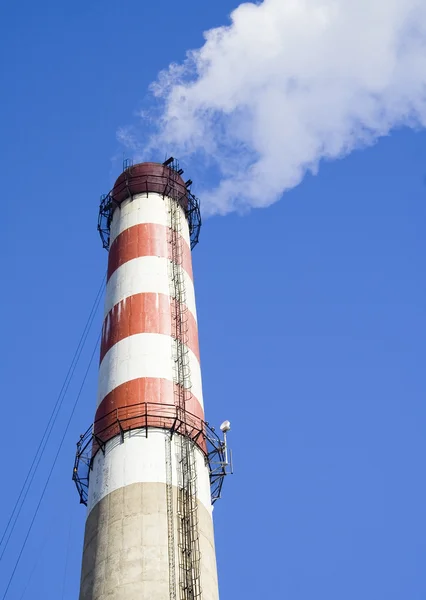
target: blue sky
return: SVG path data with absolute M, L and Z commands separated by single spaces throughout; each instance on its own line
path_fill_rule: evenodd
M 296 600 L 425 600 L 426 535 L 424 466 L 426 291 L 424 274 L 426 198 L 426 133 L 401 128 L 368 149 L 355 152 L 343 160 L 323 163 L 317 176 L 309 176 L 270 208 L 206 219 L 194 257 L 206 409 L 210 424 L 231 419 L 235 474 L 225 484 L 224 497 L 214 510 L 221 600 L 273 598 Z M 135 114 L 160 70 L 184 58 L 187 49 L 202 45 L 202 30 L 223 24 L 237 2 L 147 4 L 131 0 L 60 3 L 41 0 L 37 5 L 27 0 L 0 6 L 3 93 L 0 112 L 3 234 L 2 334 L 0 338 L 2 417 L 3 493 L 0 500 L 0 527 L 4 526 L 59 391 L 106 266 L 107 257 L 96 232 L 98 200 L 119 174 L 124 150 L 116 140 L 117 129 L 137 121 Z M 7 599 L 27 598 L 66 600 L 77 599 L 85 512 L 70 481 L 76 441 L 94 417 L 97 365 L 93 365 L 38 518 Z M 1 598 L 73 403 L 102 321 L 100 313 L 18 526 L 0 566 Z M 204 187 L 201 169 L 187 160 L 185 174 L 196 172 L 194 192 Z

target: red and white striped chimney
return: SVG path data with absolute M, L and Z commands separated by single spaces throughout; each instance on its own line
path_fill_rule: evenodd
M 169 161 L 165 164 L 145 163 L 126 168 L 101 206 L 100 232 L 109 251 L 108 270 L 100 358 L 97 406 L 93 429 L 79 442 L 74 478 L 88 508 L 82 566 L 80 600 L 218 600 L 218 590 L 212 516 L 211 484 L 213 472 L 208 449 L 213 441 L 213 453 L 225 464 L 223 443 L 205 425 L 190 240 L 198 235 L 199 206 L 182 179 L 177 163 Z M 81 475 L 82 463 L 90 466 L 86 476 Z

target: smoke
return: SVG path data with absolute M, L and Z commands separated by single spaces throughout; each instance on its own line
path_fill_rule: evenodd
M 356 148 L 371 144 L 397 126 L 423 127 L 426 123 L 426 2 L 422 0 L 265 0 L 257 4 L 247 3 L 240 5 L 231 15 L 231 25 L 206 31 L 204 44 L 200 49 L 188 52 L 186 60 L 182 65 L 173 64 L 161 74 L 151 88 L 161 107 L 161 113 L 147 150 L 169 147 L 178 155 L 195 155 L 219 173 L 218 187 L 202 191 L 203 205 L 209 213 L 225 213 L 250 207 L 265 207 L 278 200 L 285 191 L 297 185 L 308 171 L 316 173 L 321 160 L 343 157 Z

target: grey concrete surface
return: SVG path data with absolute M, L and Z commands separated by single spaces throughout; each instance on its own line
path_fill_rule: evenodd
M 164 483 L 136 483 L 119 489 L 107 495 L 91 510 L 86 523 L 81 579 L 80 600 L 170 600 L 169 587 L 169 569 L 166 488 Z M 201 559 L 201 578 L 202 600 L 219 600 L 213 526 L 211 515 L 203 504 L 198 503 L 199 534 Z M 177 489 L 174 488 L 176 587 L 176 598 L 179 600 L 179 553 L 177 543 Z

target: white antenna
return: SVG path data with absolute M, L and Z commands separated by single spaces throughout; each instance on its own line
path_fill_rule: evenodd
M 230 431 L 231 427 L 230 421 L 226 420 L 221 424 L 220 429 L 223 434 L 223 445 L 225 462 L 224 465 L 225 467 L 229 465 L 228 455 L 227 440 L 227 432 Z

